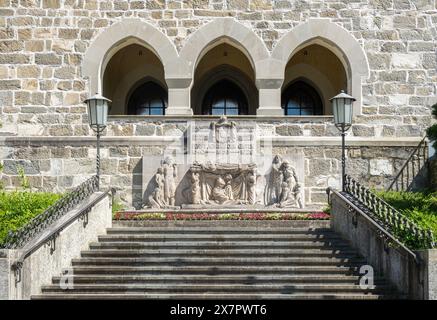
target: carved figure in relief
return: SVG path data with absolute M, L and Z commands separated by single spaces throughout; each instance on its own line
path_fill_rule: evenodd
M 230 174 L 226 174 L 224 178 L 225 186 L 225 193 L 228 198 L 228 200 L 234 200 L 234 197 L 231 182 L 232 184 L 232 175 Z
M 254 169 L 249 172 L 247 179 L 247 202 L 252 205 L 256 203 L 256 180 L 257 182 L 256 170 Z
M 177 165 L 174 163 L 172 158 L 169 155 L 164 161 L 162 165 L 163 175 L 164 173 L 164 201 L 167 205 L 172 206 L 176 205 L 175 204 L 176 179 L 177 177 Z
M 191 172 L 191 198 L 192 204 L 200 204 L 201 202 L 200 184 L 200 180 L 199 173 L 197 172 Z
M 157 186 L 147 200 L 149 200 L 150 207 L 155 208 L 160 208 L 164 207 L 164 204 L 163 204 L 161 191 Z
M 271 173 L 270 171 L 269 181 L 266 186 L 265 193 L 265 205 L 271 205 L 283 208 L 296 206 L 297 207 L 303 208 L 303 205 L 301 195 L 301 190 L 302 186 L 299 184 L 295 169 L 291 166 L 287 160 L 282 161 L 279 155 L 278 155 L 273 158 Z
M 266 187 L 266 205 L 271 205 L 279 202 L 281 196 L 281 192 L 283 177 L 283 173 L 281 169 L 282 164 L 282 160 L 280 156 L 276 155 L 273 160 L 269 179 L 269 183 Z
M 225 187 L 226 183 L 223 178 L 219 177 L 218 177 L 215 182 L 214 187 L 212 190 L 211 198 L 218 204 L 222 204 L 229 200 L 231 200 L 228 195 Z

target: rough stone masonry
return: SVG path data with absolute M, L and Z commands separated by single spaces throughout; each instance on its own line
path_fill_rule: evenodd
M 285 1 L 253 0 L 158 0 L 134 1 L 37 0 L 0 0 L 0 118 L 1 124 L 0 154 L 4 168 L 1 179 L 6 188 L 19 187 L 18 168 L 22 166 L 35 189 L 61 191 L 72 187 L 94 173 L 95 141 L 89 126 L 84 100 L 90 96 L 90 82 L 82 73 L 82 63 L 88 48 L 105 29 L 128 18 L 137 18 L 152 25 L 170 39 L 179 53 L 193 33 L 217 18 L 230 17 L 254 31 L 270 52 L 285 34 L 312 18 L 325 18 L 348 31 L 364 50 L 369 68 L 369 77 L 361 82 L 361 113 L 355 117 L 353 127 L 349 132 L 348 173 L 373 185 L 383 187 L 390 180 L 431 123 L 430 106 L 436 102 L 437 76 L 437 2 L 433 0 L 330 0 L 316 1 L 294 0 Z M 102 157 L 103 185 L 117 186 L 121 199 L 129 206 L 138 207 L 143 199 L 141 157 L 163 154 L 165 148 L 185 132 L 191 119 L 165 116 L 160 118 L 111 117 L 105 136 Z M 322 204 L 326 202 L 325 187 L 338 184 L 340 170 L 338 132 L 329 117 L 258 118 L 249 119 L 256 122 L 263 135 L 272 137 L 274 154 L 291 154 L 302 151 L 305 157 L 305 198 L 307 203 Z

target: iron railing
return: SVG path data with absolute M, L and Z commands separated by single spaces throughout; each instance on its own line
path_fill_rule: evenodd
M 419 172 L 428 162 L 428 144 L 425 136 L 421 141 L 415 148 L 411 153 L 409 157 L 405 162 L 387 189 L 387 191 L 393 190 L 400 191 L 410 191 L 414 180 Z
M 406 217 L 382 199 L 348 175 L 345 175 L 345 192 L 351 195 L 369 209 L 374 220 L 384 228 L 396 236 L 403 236 L 401 241 L 410 246 L 410 242 L 406 243 L 405 238 L 406 237 L 410 238 L 417 245 L 424 248 L 431 248 L 435 247 L 434 235 L 431 230 L 425 230 L 420 227 L 411 220 Z
M 14 271 L 15 279 L 15 283 L 21 282 L 21 271 L 24 264 L 24 260 L 37 250 L 44 245 L 50 245 L 50 255 L 56 250 L 56 240 L 62 231 L 74 222 L 78 220 L 82 220 L 84 229 L 88 225 L 89 213 L 92 212 L 92 208 L 97 204 L 103 199 L 111 194 L 112 202 L 114 201 L 114 196 L 116 191 L 113 187 L 105 192 L 102 192 L 101 194 L 81 208 L 72 216 L 67 220 L 56 226 L 53 230 L 43 237 L 37 240 L 29 246 L 26 246 L 26 250 L 22 252 L 20 257 L 11 265 L 11 269 Z M 111 207 L 114 205 L 111 203 Z
M 326 190 L 330 201 L 332 196 L 331 193 L 334 194 L 342 200 L 344 201 L 347 206 L 349 213 L 359 214 L 378 230 L 377 235 L 382 238 L 389 242 L 396 244 L 397 248 L 402 248 L 407 254 L 411 255 L 416 262 L 420 261 L 416 254 L 403 243 L 399 240 L 390 232 L 384 228 L 372 218 L 372 214 L 369 209 L 364 206 L 360 203 L 351 195 L 347 193 L 341 193 L 330 187 Z
M 29 221 L 26 225 L 15 231 L 10 231 L 4 241 L 0 244 L 0 248 L 11 249 L 23 248 L 29 241 L 33 239 L 51 224 L 56 221 L 77 205 L 96 191 L 98 190 L 98 176 L 94 176 L 81 184 L 72 191 L 66 194 L 46 210 Z

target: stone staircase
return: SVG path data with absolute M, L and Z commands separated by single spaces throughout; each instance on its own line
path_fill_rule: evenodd
M 359 267 L 367 263 L 350 246 L 329 228 L 329 221 L 142 221 L 115 222 L 113 228 L 108 229 L 106 235 L 99 236 L 98 242 L 91 243 L 88 250 L 82 251 L 80 258 L 72 260 L 70 272 L 73 288 L 65 291 L 60 287 L 61 277 L 53 277 L 51 284 L 42 287 L 41 294 L 32 296 L 32 299 L 231 299 L 366 299 L 401 298 L 383 278 L 376 277 L 374 290 L 362 290 L 359 285 Z

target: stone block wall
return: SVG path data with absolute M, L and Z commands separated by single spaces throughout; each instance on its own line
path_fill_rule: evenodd
M 4 138 L 0 143 L 0 149 L 4 165 L 1 181 L 7 189 L 20 188 L 20 179 L 17 168 L 22 167 L 32 186 L 37 190 L 58 191 L 67 190 L 76 186 L 90 176 L 95 173 L 95 137 L 91 136 L 87 138 L 63 137 Z M 118 189 L 117 195 L 128 208 L 139 208 L 143 200 L 143 186 L 149 182 L 143 180 L 142 158 L 161 157 L 170 150 L 181 147 L 181 139 L 189 126 L 189 122 L 178 120 L 173 124 L 149 121 L 139 124 L 127 121 L 108 130 L 114 136 L 107 136 L 103 138 L 101 154 L 102 180 L 102 187 L 114 187 Z M 331 124 L 291 124 L 285 121 L 276 123 L 257 120 L 256 125 L 258 129 L 258 141 L 268 141 L 271 145 L 271 154 L 285 157 L 302 153 L 304 157 L 304 187 L 306 204 L 322 207 L 327 203 L 326 190 L 327 186 L 340 187 L 341 155 L 340 138 L 333 128 L 331 137 L 317 137 L 297 135 L 308 130 L 308 126 L 314 126 L 321 130 L 330 130 Z M 417 143 L 414 139 L 409 142 L 390 144 L 384 141 L 358 140 L 348 136 L 347 172 L 364 183 L 379 188 L 386 188 Z M 128 134 L 138 131 L 147 135 L 133 137 Z M 158 168 L 151 168 L 152 172 Z
M 406 137 L 423 135 L 423 129 L 431 123 L 429 106 L 436 101 L 437 65 L 436 52 L 437 26 L 437 8 L 434 0 L 416 1 L 380 1 L 370 0 L 348 1 L 324 1 L 218 0 L 168 0 L 124 1 L 66 0 L 2 0 L 0 5 L 0 119 L 3 125 L 1 134 L 24 136 L 42 135 L 47 136 L 82 136 L 90 133 L 87 123 L 86 110 L 82 102 L 89 95 L 89 84 L 82 74 L 83 58 L 89 46 L 105 28 L 126 18 L 138 18 L 153 25 L 167 36 L 180 51 L 190 35 L 207 23 L 218 17 L 232 17 L 251 29 L 260 37 L 270 51 L 274 48 L 280 38 L 295 27 L 313 18 L 326 18 L 349 31 L 365 50 L 370 69 L 370 77 L 362 82 L 362 115 L 357 118 L 353 134 L 358 136 Z
M 436 102 L 437 64 L 436 53 L 437 28 L 437 4 L 435 0 L 412 1 L 398 1 L 356 0 L 352 1 L 320 0 L 315 1 L 297 0 L 280 1 L 266 0 L 194 0 L 99 1 L 93 0 L 0 0 L 0 115 L 1 129 L 0 154 L 4 168 L 2 180 L 7 189 L 19 186 L 17 167 L 21 165 L 36 189 L 62 191 L 76 185 L 94 172 L 95 140 L 89 127 L 85 104 L 81 102 L 90 95 L 90 82 L 83 74 L 83 62 L 88 49 L 99 35 L 112 25 L 129 18 L 137 18 L 155 27 L 171 41 L 179 54 L 194 32 L 217 18 L 230 17 L 254 31 L 271 54 L 281 38 L 296 27 L 313 18 L 324 18 L 347 30 L 364 50 L 369 68 L 369 77 L 362 79 L 361 115 L 355 116 L 353 128 L 348 132 L 348 139 L 356 139 L 349 151 L 348 167 L 349 173 L 377 186 L 385 186 L 407 156 L 409 149 L 418 143 L 426 127 L 432 123 L 430 106 Z M 104 184 L 119 188 L 122 200 L 130 206 L 138 206 L 140 201 L 141 175 L 140 162 L 143 157 L 162 154 L 165 146 L 185 132 L 184 121 L 168 116 L 157 119 L 112 117 L 105 133 L 102 164 Z M 332 123 L 332 118 L 273 117 L 256 121 L 266 137 L 273 137 L 275 152 L 284 154 L 303 150 L 305 157 L 305 197 L 311 203 L 319 204 L 326 201 L 323 190 L 332 183 L 338 184 L 340 168 L 340 150 L 337 130 Z

